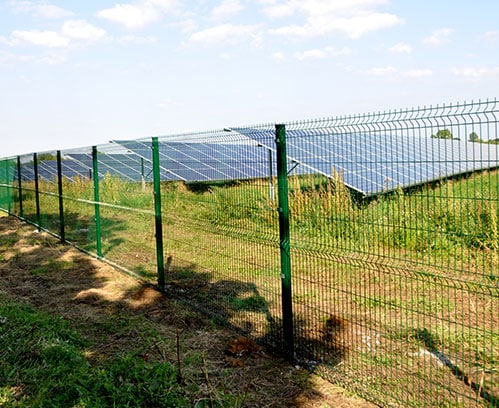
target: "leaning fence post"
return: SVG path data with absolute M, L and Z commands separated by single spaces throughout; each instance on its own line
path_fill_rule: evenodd
M 99 184 L 98 161 L 98 156 L 97 147 L 93 145 L 92 150 L 93 171 L 94 193 L 95 218 L 96 238 L 96 242 L 97 256 L 102 257 L 101 229 L 100 203 Z
M 280 241 L 281 274 L 282 292 L 283 333 L 286 352 L 290 358 L 294 358 L 294 344 L 293 323 L 291 277 L 290 241 L 289 222 L 289 213 L 288 192 L 287 169 L 286 136 L 285 125 L 277 123 L 276 128 L 277 178 L 278 176 L 278 202 Z
M 65 222 L 64 218 L 63 195 L 62 171 L 61 151 L 57 150 L 57 162 L 58 184 L 58 188 L 59 210 L 60 232 L 60 237 L 62 242 L 65 242 Z
M 23 204 L 22 187 L 21 166 L 21 160 L 20 156 L 17 156 L 17 166 L 18 182 L 18 186 L 19 206 L 19 217 L 23 219 Z
M 153 136 L 152 141 L 153 176 L 154 190 L 155 218 L 156 253 L 157 257 L 158 289 L 163 292 L 165 288 L 165 271 L 164 266 L 163 243 L 162 218 L 161 212 L 162 208 L 161 201 L 161 185 L 160 172 L 159 149 L 158 138 Z
M 33 153 L 33 160 L 34 174 L 35 192 L 36 214 L 36 219 L 37 227 L 38 231 L 41 231 L 41 219 L 40 210 L 39 189 L 39 182 L 38 177 L 39 179 L 38 170 L 38 160 L 37 153 Z

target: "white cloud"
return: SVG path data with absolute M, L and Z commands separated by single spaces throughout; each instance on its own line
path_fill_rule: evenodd
M 460 77 L 464 79 L 472 80 L 489 79 L 499 79 L 499 66 L 497 67 L 460 67 L 462 68 L 453 67 L 451 71 L 456 76 Z
M 337 31 L 345 33 L 349 38 L 357 39 L 369 32 L 392 27 L 402 23 L 401 19 L 394 14 L 377 12 L 371 8 L 376 5 L 385 4 L 385 0 L 289 0 L 281 5 L 275 2 L 265 2 L 263 11 L 267 16 L 275 18 L 292 15 L 298 13 L 304 16 L 305 23 L 301 25 L 289 25 L 270 30 L 270 34 L 304 37 L 322 36 Z
M 276 52 L 271 55 L 271 59 L 277 62 L 281 62 L 285 61 L 286 58 L 284 53 L 282 52 Z
M 1 37 L 0 42 L 13 47 L 16 46 L 31 45 L 49 48 L 67 48 L 75 42 L 92 42 L 100 40 L 106 36 L 106 31 L 90 24 L 83 20 L 69 20 L 64 23 L 59 31 L 47 30 L 13 30 L 9 38 Z
M 449 37 L 453 34 L 454 30 L 450 28 L 443 28 L 436 30 L 429 36 L 423 39 L 423 44 L 432 47 L 439 47 L 449 42 Z
M 96 41 L 105 37 L 106 35 L 106 31 L 100 28 L 94 26 L 90 24 L 83 20 L 71 20 L 64 23 L 61 29 L 61 33 L 62 35 L 71 39 L 89 41 Z
M 330 57 L 335 57 L 347 55 L 351 54 L 351 50 L 347 47 L 343 47 L 342 49 L 337 49 L 334 47 L 327 47 L 323 49 L 313 49 L 301 52 L 296 52 L 294 55 L 295 58 L 301 61 L 306 60 L 313 60 L 324 59 Z
M 397 73 L 397 69 L 391 66 L 388 66 L 384 67 L 374 67 L 364 72 L 370 75 L 379 77 L 388 76 L 392 76 L 396 74 Z
M 62 35 L 58 32 L 45 30 L 44 31 L 38 30 L 31 30 L 27 31 L 21 30 L 14 30 L 11 35 L 10 45 L 14 46 L 17 45 L 34 45 L 46 47 L 51 48 L 66 47 L 70 44 L 70 39 Z
M 131 4 L 129 3 L 121 4 L 117 4 L 111 8 L 101 10 L 96 13 L 97 17 L 99 17 L 117 23 L 124 25 L 128 29 L 133 30 L 142 28 L 147 25 L 161 19 L 165 13 L 174 9 L 177 4 L 177 0 L 145 0 Z
M 399 79 L 403 78 L 408 79 L 415 79 L 413 80 L 429 77 L 435 73 L 430 69 L 412 69 L 403 71 L 396 68 L 392 66 L 383 66 L 381 67 L 373 67 L 367 70 L 359 71 L 363 74 L 376 77 L 389 77 L 393 79 Z
M 276 0 L 260 0 L 259 3 L 263 5 L 262 12 L 269 17 L 274 18 L 278 18 L 290 16 L 296 12 L 301 12 L 307 15 L 313 16 L 326 15 L 340 15 L 344 13 L 349 14 L 361 14 L 369 10 L 373 6 L 387 4 L 389 0 L 287 0 L 283 2 Z
M 184 17 L 184 18 L 178 21 L 169 24 L 170 27 L 179 28 L 182 33 L 186 34 L 195 32 L 199 27 L 198 23 L 194 18 L 188 17 Z
M 235 44 L 248 41 L 255 47 L 259 47 L 261 44 L 261 35 L 259 25 L 243 25 L 223 24 L 193 33 L 189 38 L 188 44 L 215 45 L 222 44 Z
M 133 44 L 137 45 L 146 44 L 150 44 L 157 43 L 157 38 L 152 36 L 143 37 L 132 35 L 125 35 L 118 39 L 119 44 Z
M 295 12 L 296 8 L 295 4 L 289 1 L 283 4 L 279 4 L 275 1 L 260 1 L 264 6 L 262 10 L 263 14 L 270 18 L 279 18 L 286 17 L 291 15 Z
M 32 13 L 35 17 L 47 19 L 57 19 L 66 18 L 75 14 L 62 8 L 54 5 L 30 1 L 19 1 L 13 0 L 9 3 L 12 9 L 15 13 L 19 13 L 23 12 L 28 13 Z
M 416 79 L 428 77 L 433 75 L 433 71 L 430 69 L 411 69 L 413 70 L 404 71 L 403 76 L 407 78 Z
M 322 18 L 318 19 L 319 24 L 318 25 L 324 33 L 324 34 L 334 30 L 343 31 L 350 39 L 357 39 L 371 31 L 375 31 L 395 26 L 401 23 L 401 19 L 395 15 L 386 13 L 373 13 L 349 18 L 340 18 L 328 24 L 327 21 Z
M 326 51 L 325 50 L 315 49 L 311 49 L 313 50 L 309 50 L 302 52 L 298 52 L 294 54 L 295 58 L 301 61 L 306 60 L 314 60 L 323 59 L 327 57 L 328 55 Z
M 238 14 L 245 8 L 239 0 L 223 0 L 219 5 L 212 9 L 211 13 L 211 17 L 216 20 L 224 20 Z
M 42 57 L 35 62 L 48 65 L 55 65 L 65 63 L 67 60 L 65 56 L 63 55 L 49 55 Z
M 480 39 L 485 40 L 492 43 L 499 43 L 499 30 L 494 30 L 496 31 L 488 31 L 483 34 L 480 38 Z
M 389 52 L 394 53 L 405 53 L 409 54 L 412 53 L 413 49 L 411 45 L 408 44 L 403 42 L 400 42 L 396 44 L 388 49 Z
M 118 4 L 112 8 L 102 10 L 97 13 L 97 17 L 109 20 L 123 25 L 128 29 L 138 29 L 142 28 L 148 24 L 156 21 L 160 19 L 161 13 L 156 9 L 148 7 L 143 7 L 130 4 Z
M 34 60 L 34 57 L 25 55 L 17 55 L 1 51 L 0 52 L 0 65 L 5 64 L 21 62 L 30 62 Z M 2 37 L 0 37 L 0 40 L 2 40 Z

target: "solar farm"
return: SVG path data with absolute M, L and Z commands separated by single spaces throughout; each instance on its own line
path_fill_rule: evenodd
M 332 179 L 339 174 L 346 187 L 367 197 L 416 186 L 464 174 L 496 168 L 499 159 L 497 146 L 457 139 L 445 139 L 411 136 L 361 133 L 357 134 L 336 134 L 323 129 L 304 131 L 288 131 L 288 167 L 294 175 L 319 174 Z M 274 130 L 248 129 L 232 130 L 240 137 L 232 143 L 199 141 L 190 143 L 166 141 L 160 143 L 160 169 L 162 181 L 207 182 L 272 178 L 277 174 L 275 151 L 273 144 Z M 152 181 L 152 153 L 150 141 L 113 141 L 114 145 L 121 146 L 128 153 L 104 153 L 99 158 L 99 177 L 109 174 L 131 182 Z M 68 153 L 62 162 L 64 178 L 72 179 L 76 177 L 92 177 L 93 159 L 90 153 Z M 55 159 L 41 161 L 38 171 L 39 178 L 50 181 L 57 179 L 57 163 Z M 21 173 L 24 180 L 35 180 L 32 166 L 22 166 Z
M 499 285 L 499 109 L 495 100 L 288 123 L 230 127 L 215 131 L 129 140 L 117 140 L 105 145 L 19 156 L 0 161 L 0 208 L 141 279 L 263 345 L 285 353 L 287 357 L 381 406 L 498 406 Z

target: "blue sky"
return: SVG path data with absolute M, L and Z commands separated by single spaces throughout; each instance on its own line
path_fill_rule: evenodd
M 102 144 L 112 139 L 127 139 L 253 124 L 333 116 L 498 97 L 499 84 L 499 2 L 495 0 L 260 0 L 133 0 L 120 2 L 104 0 L 66 1 L 0 0 L 0 157 L 33 152 Z

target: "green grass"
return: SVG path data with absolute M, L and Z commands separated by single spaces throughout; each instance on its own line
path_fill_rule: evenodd
M 437 187 L 424 187 L 412 193 L 399 192 L 380 197 L 366 205 L 356 201 L 339 181 L 313 177 L 291 177 L 290 182 L 290 202 L 292 234 L 308 242 L 310 246 L 322 244 L 325 237 L 332 241 L 330 247 L 368 252 L 378 247 L 437 256 L 446 260 L 471 256 L 472 251 L 487 252 L 496 264 L 499 246 L 498 195 L 499 172 L 480 174 L 461 181 L 448 181 Z M 252 235 L 274 235 L 278 233 L 276 203 L 269 200 L 266 183 L 250 182 L 227 186 L 215 185 L 198 191 L 186 189 L 182 183 L 164 183 L 163 190 L 164 221 L 167 226 L 172 216 L 178 222 L 197 224 L 199 228 L 233 232 L 251 239 Z M 88 240 L 94 240 L 93 205 L 78 200 L 93 200 L 92 183 L 79 180 L 72 182 L 66 181 L 64 186 L 65 204 L 68 228 L 79 223 L 78 231 L 88 231 Z M 111 205 L 149 211 L 153 208 L 151 185 L 147 185 L 144 192 L 140 183 L 131 183 L 109 176 L 101 181 L 100 189 L 101 201 Z M 144 225 L 152 227 L 150 212 L 142 214 L 119 208 L 102 207 L 103 216 L 102 231 L 130 237 L 131 230 L 142 244 L 152 238 L 144 229 Z M 58 198 L 41 194 L 42 226 L 57 231 L 58 219 Z M 24 211 L 34 221 L 34 200 L 25 198 Z M 41 190 L 53 191 L 52 183 L 42 184 Z
M 401 350 L 427 346 L 420 335 L 431 333 L 439 342 L 440 351 L 450 353 L 470 365 L 488 368 L 495 362 L 497 331 L 494 322 L 499 264 L 499 171 L 491 171 L 406 191 L 398 191 L 369 200 L 362 200 L 352 195 L 338 179 L 328 180 L 322 177 L 290 177 L 290 197 L 293 282 L 293 302 L 303 308 L 308 326 L 315 328 L 333 311 L 359 326 L 370 325 L 381 332 L 386 343 Z M 190 186 L 183 183 L 162 183 L 163 222 L 165 254 L 173 256 L 172 273 L 167 278 L 193 302 L 222 317 L 229 323 L 258 336 L 271 325 L 262 324 L 269 315 L 278 316 L 280 296 L 277 202 L 269 199 L 267 180 L 240 183 Z M 151 214 L 153 194 L 149 184 L 143 192 L 141 185 L 106 177 L 101 184 L 101 200 L 108 204 L 146 210 L 142 213 L 118 208 L 101 207 L 104 256 L 150 279 L 155 277 L 154 219 Z M 91 252 L 95 251 L 94 205 L 77 199 L 93 200 L 92 183 L 80 181 L 64 185 L 67 232 L 70 240 Z M 401 362 L 394 363 L 388 356 L 391 351 L 387 345 L 379 357 L 389 375 L 397 376 L 400 383 L 408 380 L 407 367 Z M 49 229 L 57 231 L 57 200 L 47 195 L 42 202 L 43 219 Z M 347 371 L 365 370 L 354 346 Z M 434 372 L 423 364 L 417 373 L 422 376 L 421 387 Z M 24 201 L 25 213 L 34 219 L 34 199 Z M 485 378 L 484 385 L 490 386 L 498 376 L 494 373 Z M 417 394 L 406 397 L 416 404 Z
M 88 358 L 94 344 L 90 344 L 63 319 L 47 315 L 29 306 L 22 305 L 0 299 L 0 406 L 5 407 L 106 407 L 114 406 L 125 407 L 175 407 L 188 406 L 187 399 L 177 381 L 175 368 L 170 363 L 150 363 L 128 352 L 124 352 L 122 356 L 97 362 Z

